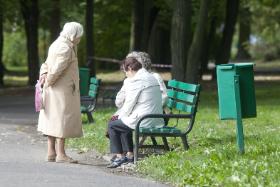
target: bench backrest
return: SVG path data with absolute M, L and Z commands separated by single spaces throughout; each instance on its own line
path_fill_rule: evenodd
M 170 108 L 189 113 L 193 113 L 196 111 L 198 96 L 199 98 L 200 85 L 191 84 L 178 81 L 174 80 L 169 80 L 168 85 L 169 89 L 167 90 L 168 98 L 167 106 Z
M 98 94 L 101 81 L 101 80 L 94 77 L 91 77 L 90 80 L 89 91 L 88 95 L 93 98 L 97 98 Z
M 188 125 L 187 131 L 190 131 L 192 127 L 194 122 L 197 109 L 198 102 L 200 90 L 200 85 L 198 84 L 191 84 L 174 80 L 170 80 L 169 82 L 168 80 L 168 87 L 167 91 L 168 99 L 167 105 L 172 112 L 175 110 L 182 112 L 187 113 L 191 115 L 190 120 L 189 127 Z

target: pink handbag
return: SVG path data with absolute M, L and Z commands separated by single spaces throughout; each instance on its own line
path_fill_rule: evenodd
M 37 84 L 35 86 L 35 111 L 38 112 L 42 109 L 43 109 L 43 100 L 42 93 L 43 95 L 43 90 L 41 86 L 40 81 L 37 80 Z

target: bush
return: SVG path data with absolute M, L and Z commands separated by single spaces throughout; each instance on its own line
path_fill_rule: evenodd
M 4 36 L 4 41 L 3 60 L 4 64 L 8 66 L 26 66 L 27 64 L 27 58 L 26 41 L 25 36 L 23 32 L 12 32 L 10 33 L 5 33 Z

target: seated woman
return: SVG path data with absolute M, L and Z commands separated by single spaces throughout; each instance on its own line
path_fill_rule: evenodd
M 123 68 L 127 78 L 125 84 L 125 99 L 122 107 L 118 112 L 118 118 L 109 122 L 108 127 L 109 134 L 110 140 L 110 148 L 111 152 L 117 155 L 116 157 L 108 167 L 109 168 L 115 168 L 119 166 L 124 163 L 133 162 L 133 142 L 132 133 L 135 128 L 138 121 L 143 115 L 154 113 L 157 114 L 162 114 L 162 100 L 161 93 L 158 81 L 154 78 L 155 77 L 142 67 L 141 63 L 134 58 L 126 58 L 123 63 Z M 145 128 L 153 127 L 158 128 L 162 127 L 164 123 L 163 119 L 146 119 L 141 123 L 140 127 L 147 127 Z

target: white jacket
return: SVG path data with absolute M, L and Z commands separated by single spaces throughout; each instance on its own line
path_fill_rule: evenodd
M 119 117 L 123 122 L 124 124 L 133 129 L 134 129 L 138 121 L 143 115 L 150 114 L 162 114 L 163 110 L 162 109 L 162 100 L 160 88 L 159 84 L 152 74 L 151 74 L 146 70 L 142 68 L 136 73 L 134 77 L 125 79 L 122 89 L 119 91 L 125 90 L 125 100 L 120 110 L 118 111 Z M 163 119 L 153 118 L 155 119 L 146 119 L 141 123 L 140 127 L 153 127 L 158 128 L 163 127 L 164 123 Z M 116 102 L 117 105 L 117 99 Z
M 159 84 L 161 92 L 162 100 L 162 105 L 164 108 L 167 102 L 168 97 L 167 93 L 167 89 L 163 80 L 159 74 L 154 72 L 151 72 L 151 73 L 157 80 Z
M 154 72 L 150 72 L 157 80 L 159 84 L 162 98 L 162 105 L 164 108 L 167 102 L 168 97 L 167 93 L 167 89 L 163 80 L 159 74 Z M 115 104 L 118 109 L 120 109 L 123 105 L 126 97 L 125 93 L 126 87 L 127 78 L 126 78 L 123 83 L 123 85 L 119 92 L 118 92 L 115 100 Z M 119 111 L 117 111 L 115 115 L 117 115 Z

